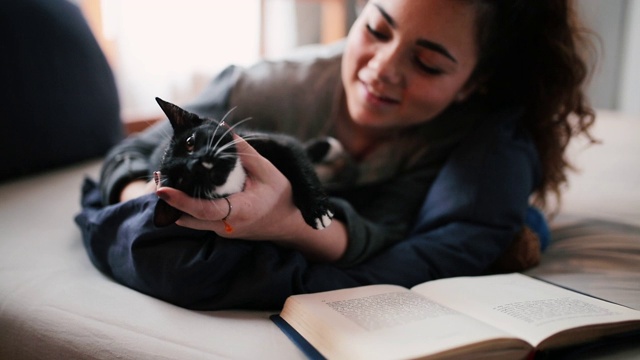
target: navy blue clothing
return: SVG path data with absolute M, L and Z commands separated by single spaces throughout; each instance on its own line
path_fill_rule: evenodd
M 88 180 L 85 184 L 82 201 L 83 211 L 75 218 L 82 231 L 85 246 L 92 261 L 100 270 L 127 286 L 150 295 L 184 307 L 209 310 L 230 308 L 279 309 L 288 295 L 380 283 L 396 284 L 408 287 L 430 280 L 447 277 L 481 275 L 503 253 L 525 221 L 529 196 L 540 178 L 538 157 L 531 139 L 523 129 L 518 111 L 487 113 L 450 153 L 430 184 L 408 236 L 366 260 L 349 267 L 336 265 L 311 263 L 296 251 L 276 246 L 268 242 L 251 242 L 224 239 L 214 233 L 175 227 L 156 229 L 151 219 L 157 196 L 149 195 L 123 203 L 104 206 L 101 200 L 101 193 L 96 184 Z M 360 221 L 356 210 L 339 197 L 331 197 L 333 204 L 342 212 L 337 218 Z

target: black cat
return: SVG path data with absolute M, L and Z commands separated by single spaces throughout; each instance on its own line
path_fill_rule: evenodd
M 334 140 L 325 139 L 303 145 L 293 138 L 281 134 L 249 133 L 244 134 L 220 121 L 202 118 L 162 99 L 156 98 L 156 100 L 172 124 L 174 134 L 165 148 L 160 167 L 162 185 L 178 189 L 194 197 L 208 199 L 221 198 L 243 190 L 246 174 L 236 150 L 232 130 L 242 137 L 286 176 L 292 185 L 293 201 L 300 210 L 306 223 L 316 229 L 324 229 L 330 224 L 333 216 L 326 195 L 314 170 L 313 162 L 318 162 L 330 154 Z M 160 199 L 155 209 L 154 218 L 155 225 L 160 227 L 172 224 L 181 216 L 181 212 Z

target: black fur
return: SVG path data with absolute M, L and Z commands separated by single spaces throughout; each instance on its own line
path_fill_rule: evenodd
M 244 170 L 240 167 L 233 171 L 239 160 L 231 129 L 226 124 L 210 119 L 204 119 L 175 105 L 155 98 L 171 122 L 174 132 L 170 142 L 166 147 L 160 167 L 162 185 L 178 189 L 193 197 L 209 199 L 224 197 L 242 189 L 242 185 L 229 187 L 231 180 L 243 179 Z M 322 140 L 316 141 L 307 149 L 295 139 L 281 134 L 251 133 L 243 133 L 236 129 L 232 131 L 242 137 L 264 157 L 270 161 L 291 182 L 294 203 L 299 208 L 306 223 L 319 230 L 328 226 L 333 216 L 327 198 L 309 157 L 312 152 L 314 160 L 321 161 L 323 149 L 327 154 L 331 146 L 322 146 Z M 182 214 L 160 199 L 155 209 L 154 222 L 158 227 L 173 224 Z

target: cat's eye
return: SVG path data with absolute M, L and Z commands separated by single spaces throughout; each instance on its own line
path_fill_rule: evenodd
M 190 136 L 186 139 L 185 143 L 185 147 L 188 152 L 193 152 L 195 147 L 195 141 L 194 136 Z

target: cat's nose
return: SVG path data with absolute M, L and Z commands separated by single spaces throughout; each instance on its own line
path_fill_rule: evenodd
M 213 163 L 209 161 L 198 159 L 193 159 L 187 163 L 187 166 L 188 170 L 192 172 L 207 171 L 211 170 L 213 167 Z

